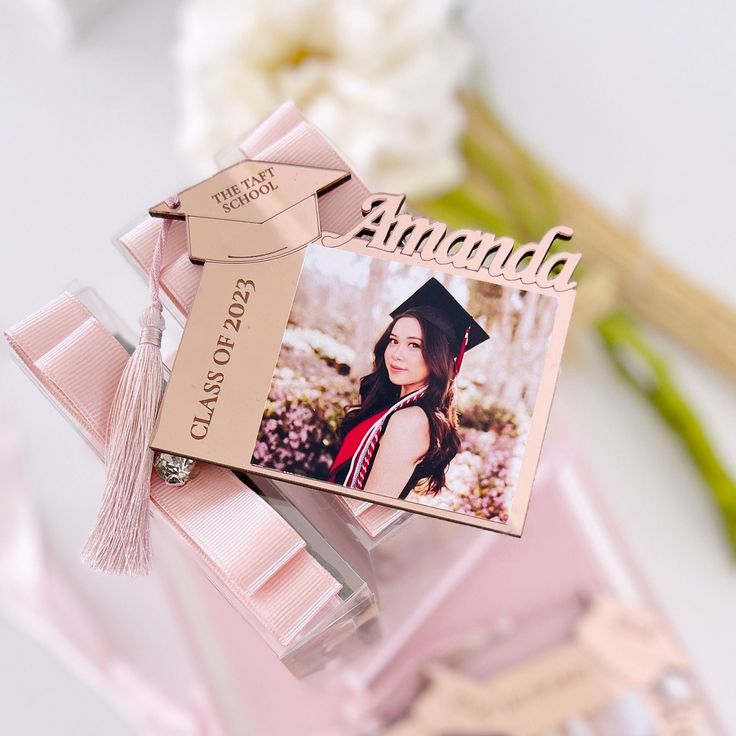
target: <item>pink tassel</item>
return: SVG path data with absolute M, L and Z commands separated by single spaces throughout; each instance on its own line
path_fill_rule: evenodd
M 106 463 L 107 477 L 103 500 L 94 528 L 82 552 L 82 560 L 92 569 L 121 574 L 147 574 L 150 568 L 149 505 L 151 477 L 154 453 L 148 446 L 163 392 L 164 379 L 163 364 L 160 348 L 164 322 L 159 294 L 159 283 L 162 251 L 171 221 L 164 220 L 154 256 L 149 282 L 153 303 L 141 313 L 140 320 L 141 330 L 139 344 L 126 365 L 116 392 L 110 414 L 106 447 Z

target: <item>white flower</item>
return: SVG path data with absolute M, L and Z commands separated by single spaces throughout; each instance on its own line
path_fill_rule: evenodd
M 462 173 L 462 160 L 456 144 L 465 122 L 457 94 L 468 70 L 468 46 L 455 19 L 455 0 L 245 0 L 187 0 L 182 7 L 177 57 L 181 70 L 183 109 L 183 142 L 201 173 L 211 174 L 211 155 L 258 122 L 285 99 L 293 99 L 311 121 L 345 152 L 360 175 L 376 190 L 403 192 L 415 198 L 439 193 L 456 184 Z

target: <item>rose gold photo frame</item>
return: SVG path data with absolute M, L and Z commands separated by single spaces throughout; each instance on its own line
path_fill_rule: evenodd
M 345 172 L 309 168 L 305 186 L 295 180 L 301 167 L 272 168 L 267 162 L 245 161 L 196 186 L 196 197 L 181 197 L 185 212 L 166 213 L 160 204 L 151 213 L 158 216 L 187 217 L 192 259 L 204 261 L 202 276 L 150 444 L 153 448 L 328 492 L 518 536 L 522 533 L 575 294 L 572 275 L 580 255 L 559 251 L 557 241 L 568 240 L 573 231 L 563 226 L 550 229 L 537 243 L 517 244 L 511 238 L 473 230 L 454 230 L 404 212 L 403 195 L 375 194 L 363 201 L 361 221 L 347 233 L 321 232 L 315 196 L 345 179 Z M 247 210 L 239 216 L 246 232 L 230 210 L 222 219 L 217 209 L 235 198 Z M 249 201 L 247 184 L 264 192 Z

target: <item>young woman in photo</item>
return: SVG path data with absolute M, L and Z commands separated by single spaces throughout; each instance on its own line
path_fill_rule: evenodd
M 435 495 L 443 488 L 448 465 L 458 452 L 460 444 L 455 403 L 455 379 L 465 352 L 489 337 L 437 279 L 432 278 L 391 314 L 393 320 L 374 345 L 374 369 L 360 380 L 360 405 L 348 407 L 339 429 L 341 444 L 330 471 L 329 480 L 342 486 L 403 499 L 413 490 L 418 494 Z

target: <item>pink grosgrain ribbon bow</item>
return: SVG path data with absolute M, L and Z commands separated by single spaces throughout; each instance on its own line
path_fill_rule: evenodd
M 283 645 L 293 641 L 311 618 L 335 601 L 342 585 L 308 553 L 305 542 L 265 501 L 244 485 L 227 469 L 202 463 L 198 473 L 185 487 L 168 486 L 154 474 L 151 485 L 151 504 L 189 545 L 219 586 L 229 592 L 235 603 Z M 39 383 L 89 439 L 98 454 L 103 455 L 108 416 L 116 388 L 127 359 L 127 352 L 114 336 L 73 296 L 64 294 L 5 333 L 11 348 Z

